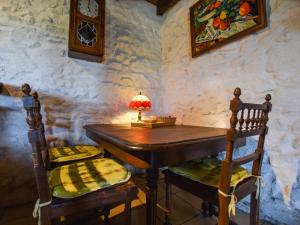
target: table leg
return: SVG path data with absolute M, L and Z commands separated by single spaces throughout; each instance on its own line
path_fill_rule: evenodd
M 146 213 L 147 213 L 146 217 L 147 221 L 146 225 L 156 225 L 157 207 L 157 196 L 158 176 L 158 168 L 150 168 L 148 169 L 147 170 L 147 188 L 146 205 L 147 209 Z

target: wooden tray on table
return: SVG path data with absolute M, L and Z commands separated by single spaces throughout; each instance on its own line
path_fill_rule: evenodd
M 158 117 L 155 119 L 144 120 L 141 122 L 131 122 L 131 126 L 134 127 L 154 128 L 160 127 L 173 126 L 174 126 L 176 121 L 176 117 Z

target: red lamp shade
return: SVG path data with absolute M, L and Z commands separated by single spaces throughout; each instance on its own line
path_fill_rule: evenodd
M 144 95 L 143 96 L 140 92 L 140 94 L 136 96 L 130 101 L 129 106 L 132 109 L 141 110 L 150 109 L 151 107 L 151 103 L 148 97 Z

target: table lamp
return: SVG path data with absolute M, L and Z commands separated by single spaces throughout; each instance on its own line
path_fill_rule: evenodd
M 151 103 L 148 97 L 144 95 L 143 96 L 141 92 L 131 100 L 129 106 L 131 109 L 138 110 L 138 118 L 137 122 L 142 122 L 141 118 L 141 114 L 142 110 L 147 110 L 151 108 Z

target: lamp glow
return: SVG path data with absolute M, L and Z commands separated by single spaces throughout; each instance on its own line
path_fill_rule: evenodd
M 135 96 L 131 101 L 130 100 L 129 107 L 134 110 L 138 110 L 138 122 L 142 122 L 141 115 L 142 110 L 149 110 L 151 107 L 151 103 L 148 97 L 144 95 L 143 96 L 141 92 L 140 91 L 139 95 Z

